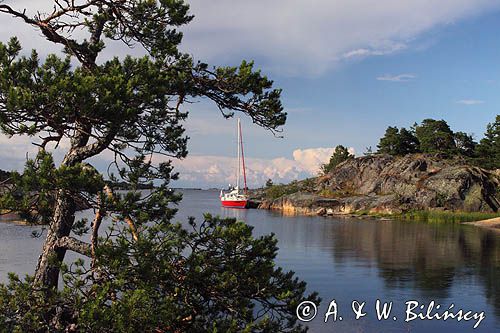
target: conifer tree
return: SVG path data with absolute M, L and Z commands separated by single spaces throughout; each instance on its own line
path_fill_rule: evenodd
M 456 151 L 456 146 L 454 138 L 454 134 L 445 120 L 424 119 L 421 124 L 415 127 L 415 134 L 419 142 L 419 147 L 422 152 L 427 153 L 443 153 L 453 155 Z
M 484 138 L 480 140 L 480 143 L 476 146 L 477 164 L 483 167 L 491 169 L 500 169 L 500 115 L 497 115 L 495 121 L 492 123 L 488 124 L 486 132 Z
M 341 163 L 354 157 L 355 156 L 351 154 L 347 148 L 341 145 L 337 145 L 334 151 L 334 152 L 330 158 L 329 162 L 321 166 L 321 170 L 323 174 L 327 174 L 328 173 Z
M 189 102 L 203 98 L 211 100 L 226 118 L 237 112 L 245 113 L 258 125 L 277 132 L 287 119 L 280 100 L 280 89 L 274 89 L 272 81 L 253 68 L 253 63 L 244 61 L 237 67 L 211 67 L 178 50 L 183 36 L 179 29 L 193 19 L 187 4 L 180 0 L 79 0 L 55 0 L 51 9 L 31 15 L 21 8 L 0 0 L 0 12 L 19 19 L 55 45 L 64 47 L 64 54 L 50 54 L 42 59 L 34 49 L 27 57 L 16 37 L 0 45 L 0 130 L 10 137 L 28 135 L 39 148 L 39 153 L 27 161 L 25 171 L 11 174 L 9 190 L 0 197 L 0 208 L 21 213 L 32 222 L 47 224 L 47 233 L 34 276 L 24 281 L 12 275 L 9 286 L 0 286 L 0 326 L 8 331 L 45 332 L 158 332 L 189 331 L 193 332 L 249 330 L 254 331 L 298 331 L 293 308 L 304 298 L 305 284 L 273 265 L 277 249 L 275 236 L 252 238 L 251 227 L 234 220 L 222 220 L 208 216 L 200 223 L 191 220 L 189 230 L 171 222 L 176 210 L 171 206 L 181 198 L 169 189 L 169 182 L 177 177 L 169 160 L 187 156 L 187 143 L 183 123 L 187 116 Z M 101 54 L 110 41 L 145 49 L 145 56 L 104 59 Z M 114 157 L 106 175 L 92 165 L 93 160 L 107 152 Z M 64 262 L 67 250 L 75 252 L 90 260 L 67 266 Z M 92 221 L 75 219 L 75 213 L 82 207 L 91 208 L 95 215 Z M 122 193 L 114 190 L 107 180 L 125 182 L 131 190 Z M 52 156 L 54 149 L 64 152 L 62 161 L 57 165 Z M 143 184 L 154 184 L 155 188 L 146 194 L 138 190 Z M 111 223 L 111 230 L 101 230 L 104 223 Z M 63 289 L 58 289 L 61 272 L 63 276 Z M 317 300 L 314 294 L 307 299 Z
M 401 128 L 400 130 L 396 127 L 388 127 L 384 136 L 380 139 L 380 143 L 378 145 L 378 153 L 383 153 L 392 155 L 396 156 L 400 156 L 408 154 L 415 153 L 419 151 L 419 142 L 412 131 L 405 128 Z
M 457 151 L 458 154 L 467 157 L 474 157 L 475 150 L 477 143 L 476 143 L 471 135 L 464 132 L 455 132 L 454 135 L 454 139 Z

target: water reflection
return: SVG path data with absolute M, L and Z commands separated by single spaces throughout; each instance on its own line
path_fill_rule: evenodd
M 219 215 L 223 217 L 231 218 L 235 218 L 239 220 L 246 221 L 247 219 L 247 214 L 248 210 L 244 209 L 228 208 L 220 207 L 220 211 Z
M 398 310 L 402 310 L 401 301 L 416 299 L 423 302 L 433 299 L 442 304 L 454 303 L 470 309 L 486 311 L 487 318 L 478 331 L 488 332 L 500 329 L 500 233 L 454 224 L 432 224 L 392 221 L 363 221 L 316 217 L 286 216 L 270 211 L 228 209 L 220 207 L 217 191 L 186 191 L 175 220 L 186 222 L 188 216 L 195 216 L 199 222 L 206 212 L 224 217 L 233 217 L 253 225 L 256 235 L 275 233 L 279 241 L 278 265 L 297 272 L 298 276 L 308 282 L 308 288 L 319 292 L 325 303 L 335 297 L 343 309 L 348 308 L 352 299 L 361 299 L 372 302 L 379 297 L 399 302 Z M 7 271 L 32 274 L 41 245 L 41 239 L 31 239 L 31 227 L 0 223 L 0 281 L 5 281 Z M 464 323 L 431 321 L 406 324 L 401 321 L 378 322 L 372 316 L 365 321 L 348 320 L 328 326 L 319 318 L 310 324 L 311 332 L 399 332 L 403 331 L 420 332 L 471 332 L 471 325 Z
M 254 210 L 221 209 L 216 194 L 202 191 L 186 195 L 199 197 L 191 207 L 186 201 L 183 208 L 197 210 L 201 209 L 226 217 L 235 217 L 253 225 L 257 234 L 275 233 L 278 237 L 280 250 L 278 260 L 288 268 L 297 271 L 300 277 L 308 281 L 311 290 L 318 290 L 325 299 L 332 296 L 348 299 L 354 296 L 373 298 L 392 294 L 400 300 L 414 298 L 424 301 L 434 299 L 444 303 L 453 302 L 476 309 L 484 309 L 487 302 L 496 316 L 500 316 L 500 233 L 474 227 L 454 224 L 434 224 L 394 221 L 365 221 L 316 217 L 287 216 L 274 212 Z M 498 329 L 498 323 L 489 323 Z
M 472 227 L 446 224 L 438 225 L 410 222 L 345 222 L 336 224 L 326 241 L 333 243 L 332 256 L 336 264 L 352 260 L 369 261 L 377 265 L 379 275 L 388 289 L 414 289 L 423 299 L 446 299 L 451 296 L 454 285 L 476 285 L 483 288 L 485 296 L 493 306 L 496 315 L 500 317 L 500 242 L 499 233 L 495 231 L 486 231 Z

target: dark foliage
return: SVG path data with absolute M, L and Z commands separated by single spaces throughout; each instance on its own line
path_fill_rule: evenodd
M 477 157 L 477 164 L 486 168 L 495 169 L 500 169 L 500 115 L 497 115 L 495 121 L 492 123 L 488 124 L 485 136 L 475 148 L 475 152 Z
M 252 238 L 251 228 L 240 222 L 209 217 L 197 227 L 192 220 L 189 229 L 171 223 L 181 197 L 169 188 L 170 180 L 178 178 L 171 165 L 171 159 L 186 157 L 187 141 L 183 126 L 191 102 L 204 98 L 212 101 L 226 118 L 240 111 L 257 124 L 273 132 L 279 131 L 286 119 L 280 100 L 280 89 L 273 89 L 273 82 L 253 68 L 253 63 L 244 61 L 237 67 L 211 67 L 178 50 L 183 35 L 178 29 L 193 19 L 187 4 L 180 0 L 149 1 L 61 0 L 55 2 L 53 9 L 30 16 L 25 11 L 0 1 L 0 13 L 11 15 L 39 31 L 47 40 L 64 48 L 64 56 L 52 54 L 41 60 L 34 50 L 26 57 L 16 37 L 0 45 L 0 130 L 10 136 L 29 135 L 39 147 L 39 153 L 27 161 L 23 173 L 12 173 L 11 180 L 0 199 L 0 209 L 19 212 L 33 222 L 47 224 L 47 234 L 34 276 L 24 281 L 12 276 L 9 286 L 0 285 L 0 330 L 8 332 L 79 332 L 266 331 L 302 331 L 295 321 L 293 307 L 304 297 L 305 285 L 289 274 L 273 266 L 277 248 L 274 236 Z M 101 52 L 110 40 L 145 49 L 147 56 L 135 58 L 130 56 L 98 61 Z M 92 164 L 93 158 L 106 152 L 113 157 L 106 175 L 99 172 Z M 63 261 L 68 250 L 90 259 L 84 264 L 81 260 L 67 267 Z M 95 215 L 92 221 L 75 219 L 75 212 L 82 206 L 89 207 Z M 64 157 L 58 166 L 50 154 L 56 149 L 63 152 Z M 58 289 L 61 272 L 64 278 L 63 289 Z M 101 231 L 104 222 L 111 225 L 111 230 Z M 126 192 L 117 192 L 116 185 L 128 188 Z M 90 243 L 76 237 L 86 233 Z M 152 184 L 156 186 L 149 191 L 139 190 Z
M 452 154 L 455 152 L 456 148 L 453 132 L 445 120 L 424 119 L 421 124 L 415 127 L 415 135 L 419 142 L 419 150 L 425 153 L 447 153 Z
M 418 152 L 420 144 L 413 131 L 410 131 L 404 128 L 400 130 L 396 127 L 388 127 L 384 136 L 380 139 L 380 143 L 378 145 L 378 153 L 383 153 L 393 155 L 404 155 Z
M 380 140 L 378 147 L 378 153 L 384 153 L 397 156 L 420 152 L 427 153 L 440 154 L 449 158 L 458 157 L 463 158 L 470 163 L 488 169 L 495 169 L 500 168 L 500 116 L 497 116 L 495 122 L 488 124 L 485 136 L 478 144 L 474 139 L 472 135 L 464 132 L 453 132 L 445 120 L 441 120 L 425 119 L 420 125 L 416 124 L 409 130 L 403 128 L 400 130 L 396 127 L 388 127 L 385 134 Z
M 336 166 L 345 161 L 355 157 L 348 150 L 347 148 L 341 145 L 338 145 L 335 149 L 328 163 L 322 165 L 321 168 L 322 173 L 325 174 L 329 172 L 335 168 Z
M 145 227 L 138 241 L 132 239 L 127 229 L 114 230 L 115 236 L 107 238 L 100 246 L 96 256 L 97 261 L 92 272 L 81 260 L 68 267 L 62 266 L 65 288 L 52 293 L 49 298 L 39 297 L 30 280 L 24 281 L 11 274 L 9 286 L 0 286 L 0 328 L 0 332 L 20 331 L 61 332 L 238 332 L 247 330 L 253 332 L 300 332 L 305 329 L 296 325 L 295 308 L 304 299 L 305 283 L 300 281 L 290 273 L 275 267 L 274 260 L 277 253 L 277 239 L 272 235 L 252 238 L 252 227 L 232 219 L 223 220 L 207 215 L 200 225 L 191 220 L 188 228 L 169 223 L 161 223 Z M 319 301 L 315 293 L 306 298 L 315 302 Z M 57 318 L 47 316 L 47 312 L 57 313 Z

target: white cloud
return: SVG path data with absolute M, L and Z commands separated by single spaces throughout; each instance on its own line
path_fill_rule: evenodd
M 39 150 L 39 146 L 34 144 L 40 144 L 42 140 L 38 136 L 32 137 L 24 135 L 17 135 L 10 137 L 0 133 L 0 170 L 22 170 L 26 162 L 27 158 L 35 158 Z M 58 165 L 62 160 L 65 153 L 70 147 L 70 140 L 64 137 L 58 144 L 58 149 L 55 149 L 55 143 L 51 142 L 47 145 L 46 149 L 53 154 L 54 162 Z M 110 151 L 106 151 L 101 154 L 97 160 L 102 163 L 111 161 L 113 156 Z
M 367 48 L 360 48 L 346 52 L 342 56 L 344 59 L 361 58 L 369 56 L 380 56 L 389 54 L 406 49 L 408 45 L 404 43 L 395 43 L 390 41 L 386 41 L 377 47 Z
M 395 75 L 385 74 L 385 75 L 377 77 L 376 79 L 380 81 L 400 82 L 406 82 L 411 81 L 416 78 L 416 75 L 412 74 L 403 74 Z
M 326 163 L 329 159 L 335 148 L 310 148 L 308 149 L 295 149 L 292 154 L 293 158 L 280 157 L 271 159 L 249 158 L 246 159 L 247 178 L 249 187 L 255 187 L 263 185 L 267 179 L 271 179 L 276 183 L 285 183 L 295 180 L 317 175 L 319 171 L 320 165 Z M 180 186 L 213 186 L 217 187 L 224 186 L 235 183 L 237 163 L 236 158 L 217 156 L 189 155 L 186 159 L 179 161 L 174 161 L 176 171 L 180 173 Z M 354 148 L 349 148 L 349 152 L 355 154 Z
M 26 157 L 32 158 L 37 154 L 38 148 L 34 145 L 30 143 L 34 141 L 34 139 L 27 136 L 15 136 L 10 138 L 0 133 L 0 169 L 5 170 L 21 170 L 26 162 Z
M 469 99 L 462 99 L 464 100 L 460 100 L 456 101 L 457 104 L 468 105 L 472 105 L 483 104 L 484 102 L 483 100 Z
M 267 70 L 293 75 L 318 75 L 344 62 L 366 57 L 386 55 L 410 48 L 420 48 L 422 41 L 415 42 L 422 34 L 434 28 L 451 24 L 462 19 L 500 8 L 500 0 L 442 0 L 438 2 L 430 0 L 410 0 L 404 1 L 380 0 L 375 4 L 369 0 L 290 0 L 286 1 L 270 0 L 237 1 L 231 0 L 207 1 L 203 0 L 191 0 L 191 13 L 196 16 L 192 23 L 181 29 L 185 32 L 184 49 L 203 61 L 231 63 L 241 58 L 258 58 L 259 65 Z M 1 40 L 5 41 L 9 36 L 18 35 L 26 48 L 38 48 L 42 54 L 59 50 L 45 40 L 37 30 L 5 14 L 0 14 Z M 51 11 L 54 1 L 46 0 L 33 1 L 21 0 L 8 2 L 18 9 L 26 8 L 30 17 L 38 10 Z M 142 53 L 141 48 L 127 49 L 117 43 L 109 43 L 105 49 L 103 59 L 119 54 L 131 53 L 136 55 Z
M 328 162 L 335 149 L 336 148 L 311 148 L 307 149 L 297 149 L 293 151 L 293 159 L 299 164 L 302 169 L 306 170 L 309 174 L 313 175 L 318 173 L 322 164 Z M 354 155 L 355 153 L 354 148 L 349 148 L 349 152 Z
M 291 181 L 317 175 L 321 165 L 328 161 L 335 148 L 322 147 L 320 148 L 295 149 L 290 157 L 264 158 L 246 158 L 247 179 L 250 187 L 255 187 L 263 185 L 267 179 L 271 179 L 275 182 L 287 183 Z M 216 187 L 225 186 L 229 183 L 235 183 L 237 164 L 236 158 L 223 156 L 203 155 L 188 155 L 187 159 L 173 161 L 175 167 L 175 171 L 180 173 L 179 186 Z M 0 134 L 0 169 L 7 170 L 22 170 L 27 155 L 32 158 L 36 155 L 38 147 L 32 144 L 37 139 L 24 136 L 17 136 L 10 138 Z M 91 161 L 99 170 L 105 170 L 113 157 L 111 152 L 107 151 Z M 61 161 L 64 149 L 52 150 L 57 164 Z M 157 155 L 153 162 L 157 163 L 168 158 Z M 355 155 L 355 148 L 349 148 L 350 153 Z M 66 146 L 68 142 L 62 142 L 61 146 Z
M 229 184 L 235 184 L 237 163 L 235 158 L 220 156 L 213 156 L 189 155 L 185 160 L 174 160 L 175 170 L 180 173 L 180 179 L 178 183 L 182 186 L 186 186 L 207 187 L 211 186 L 220 187 Z M 253 187 L 257 185 L 262 185 L 266 180 L 270 178 L 277 182 L 286 182 L 293 179 L 304 178 L 306 175 L 299 165 L 293 161 L 285 158 L 266 159 L 246 158 L 246 174 L 249 186 Z
M 255 58 L 268 69 L 291 75 L 320 74 L 339 65 L 343 62 L 364 57 L 389 54 L 413 47 L 418 49 L 423 43 L 417 40 L 422 34 L 434 28 L 452 24 L 462 19 L 498 9 L 500 5 L 499 0 L 442 0 L 438 2 L 430 0 L 410 0 L 404 1 L 380 0 L 375 4 L 368 0 L 313 0 L 309 1 L 297 0 L 280 1 L 263 0 L 245 1 L 223 0 L 215 1 L 191 0 L 191 6 L 195 19 L 185 30 L 185 49 L 203 59 L 225 62 L 235 58 L 246 57 Z

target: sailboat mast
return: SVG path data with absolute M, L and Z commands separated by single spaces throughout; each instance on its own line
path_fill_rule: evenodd
M 241 123 L 239 123 L 239 133 L 241 152 L 242 166 L 243 170 L 244 188 L 244 193 L 247 194 L 247 189 L 246 170 L 245 166 L 244 149 L 242 135 Z
M 237 132 L 238 140 L 238 158 L 237 177 L 237 183 L 236 188 L 239 192 L 240 173 L 242 171 L 240 170 L 241 166 L 241 159 L 240 155 L 241 155 L 240 151 L 241 145 L 240 126 L 240 118 L 238 118 L 238 128 Z

